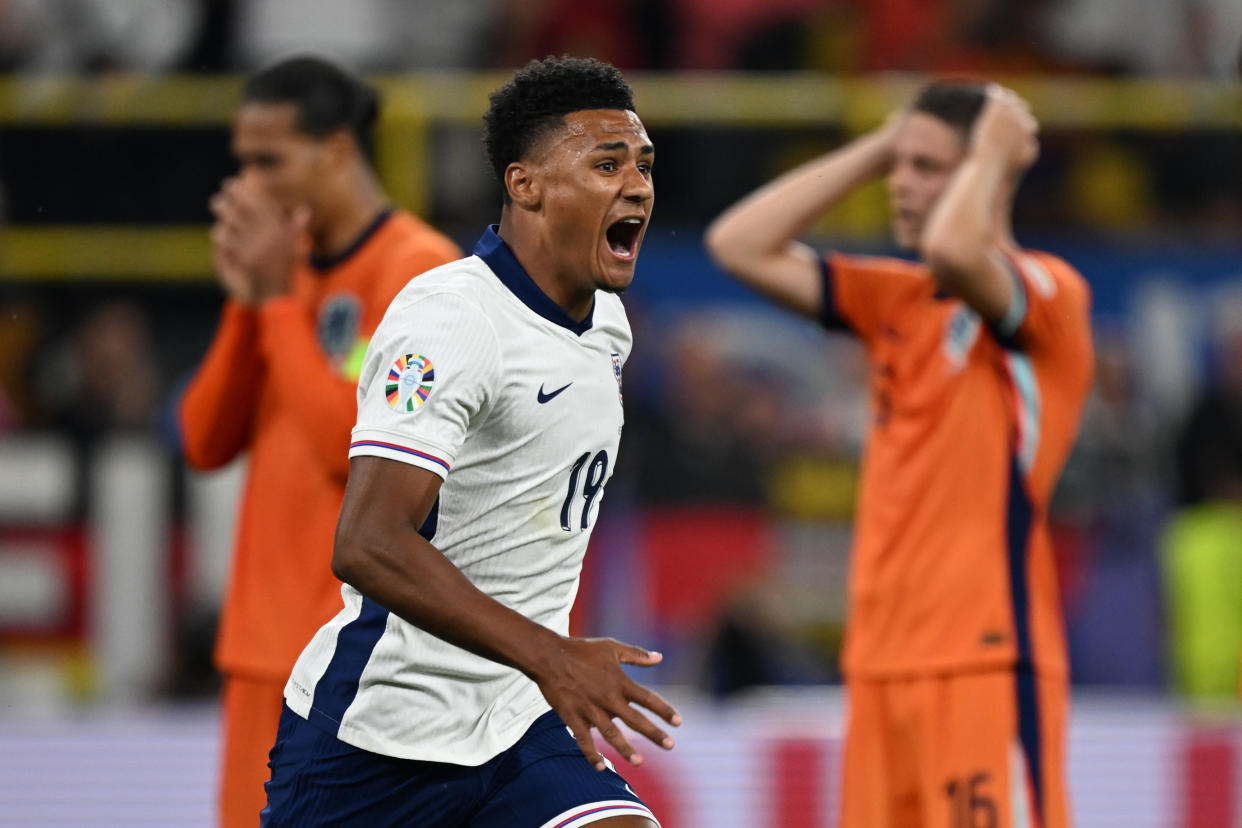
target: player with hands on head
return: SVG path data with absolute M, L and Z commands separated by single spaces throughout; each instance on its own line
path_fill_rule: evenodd
M 365 154 L 378 106 L 375 92 L 340 67 L 317 57 L 294 57 L 265 68 L 246 80 L 232 126 L 232 149 L 241 167 L 210 200 L 213 266 L 227 297 L 217 332 L 179 407 L 185 460 L 195 469 L 215 469 L 245 453 L 248 468 L 228 587 L 221 615 L 214 661 L 223 674 L 223 755 L 219 800 L 222 826 L 253 826 L 264 803 L 268 753 L 277 730 L 286 679 L 304 644 L 340 607 L 340 583 L 331 572 L 332 537 L 348 471 L 347 453 L 361 353 L 393 296 L 415 275 L 461 255 L 452 242 L 408 212 L 392 208 Z
M 1064 775 L 1064 743 L 1068 712 L 1068 669 L 1046 512 L 1053 488 L 1074 440 L 1093 372 L 1088 285 L 1075 269 L 1056 255 L 1020 248 L 1011 228 L 1011 205 L 1021 176 L 1038 156 L 1038 125 L 1022 98 L 997 85 L 947 81 L 930 84 L 879 128 L 777 179 L 728 209 L 707 229 L 707 249 L 724 270 L 789 309 L 861 339 L 870 369 L 870 410 L 856 513 L 843 666 L 849 695 L 841 821 L 844 828 L 941 828 L 1069 825 Z M 879 178 L 887 181 L 895 240 L 919 260 L 817 252 L 797 239 L 821 216 L 866 182 Z
M 621 667 L 657 665 L 661 654 L 612 640 L 569 637 L 568 621 L 591 529 L 615 463 L 622 425 L 621 374 L 632 340 L 619 295 L 630 283 L 652 209 L 654 149 L 634 109 L 631 90 L 617 69 L 594 60 L 552 57 L 528 65 L 492 95 L 485 121 L 486 150 L 504 192 L 500 223 L 485 230 L 471 256 L 422 275 L 397 296 L 370 344 L 360 379 L 348 484 L 337 528 L 333 567 L 344 582 L 345 608 L 307 645 L 289 680 L 262 824 L 515 828 L 596 824 L 622 828 L 652 828 L 657 820 L 595 746 L 594 730 L 633 765 L 643 761 L 620 724 L 667 750 L 674 742 L 656 718 L 676 727 L 681 719 L 669 703 L 628 676 Z

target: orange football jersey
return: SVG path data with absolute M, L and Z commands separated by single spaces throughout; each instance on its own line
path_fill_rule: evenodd
M 846 327 L 863 340 L 869 362 L 871 409 L 856 513 L 844 669 L 850 677 L 873 678 L 974 668 L 1027 665 L 1059 675 L 1067 671 L 1064 638 L 1046 511 L 1057 478 L 1073 444 L 1094 371 L 1089 319 L 1090 289 L 1075 268 L 1048 253 L 1022 251 L 1008 257 L 1016 291 L 1009 315 L 991 326 L 961 300 L 942 294 L 926 266 L 900 260 L 832 254 L 823 261 L 824 289 L 822 321 L 830 327 Z

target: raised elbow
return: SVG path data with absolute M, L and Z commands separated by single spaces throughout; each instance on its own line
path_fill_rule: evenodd
M 718 220 L 709 225 L 704 234 L 703 239 L 704 247 L 713 260 L 718 260 L 725 244 L 725 240 Z
M 192 427 L 183 416 L 179 428 L 181 451 L 187 465 L 194 470 L 203 472 L 216 470 L 228 464 L 236 455 L 237 451 L 222 451 L 217 441 L 212 441 L 210 433 L 204 433 L 204 429 Z
M 953 288 L 968 278 L 970 273 L 978 269 L 980 256 L 962 245 L 939 242 L 932 240 L 924 245 L 923 258 L 936 281 L 945 289 L 954 292 Z
M 729 222 L 718 219 L 709 226 L 704 235 L 704 244 L 706 251 L 713 262 L 723 270 L 734 272 L 745 269 L 747 258 L 747 251 L 744 234 L 732 230 Z

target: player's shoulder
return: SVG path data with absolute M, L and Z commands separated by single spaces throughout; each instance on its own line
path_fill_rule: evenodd
M 595 324 L 605 323 L 610 324 L 621 324 L 628 328 L 628 318 L 622 300 L 618 295 L 602 291 L 597 291 L 594 318 Z
M 410 280 L 397 294 L 389 308 L 389 316 L 413 313 L 424 313 L 433 308 L 439 308 L 449 313 L 455 308 L 466 314 L 475 312 L 488 317 L 487 300 L 489 292 L 486 288 L 488 272 L 486 267 L 476 256 L 465 256 L 435 267 Z
M 824 263 L 832 273 L 858 273 L 905 280 L 912 284 L 923 283 L 932 284 L 932 276 L 930 270 L 924 263 L 894 256 L 857 254 L 835 251 L 828 251 L 823 258 Z
M 627 354 L 632 342 L 632 334 L 623 302 L 618 295 L 597 290 L 595 308 L 593 313 L 592 328 L 612 338 L 614 347 Z
M 414 278 L 434 267 L 461 257 L 462 253 L 454 243 L 441 233 L 405 211 L 397 210 L 389 214 L 376 241 L 379 255 L 368 258 L 367 266 L 374 269 L 367 274 L 374 300 L 386 305 Z
M 1052 298 L 1063 292 L 1081 301 L 1090 301 L 1090 286 L 1086 279 L 1078 269 L 1062 257 L 1047 251 L 1032 249 L 1022 249 L 1013 254 L 1012 258 L 1030 288 L 1044 298 Z
M 449 237 L 416 216 L 404 210 L 394 210 L 389 219 L 393 231 L 390 235 L 394 246 L 404 255 L 422 257 L 437 256 L 448 262 L 461 256 L 461 250 Z

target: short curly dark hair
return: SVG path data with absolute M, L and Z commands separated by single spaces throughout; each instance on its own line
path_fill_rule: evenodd
M 495 175 L 503 183 L 505 170 L 513 162 L 521 159 L 548 129 L 562 124 L 564 115 L 582 110 L 603 109 L 634 110 L 633 93 L 620 71 L 611 65 L 591 58 L 549 57 L 542 60 L 533 60 L 515 74 L 511 80 L 491 94 L 489 108 L 484 116 L 484 144 Z

